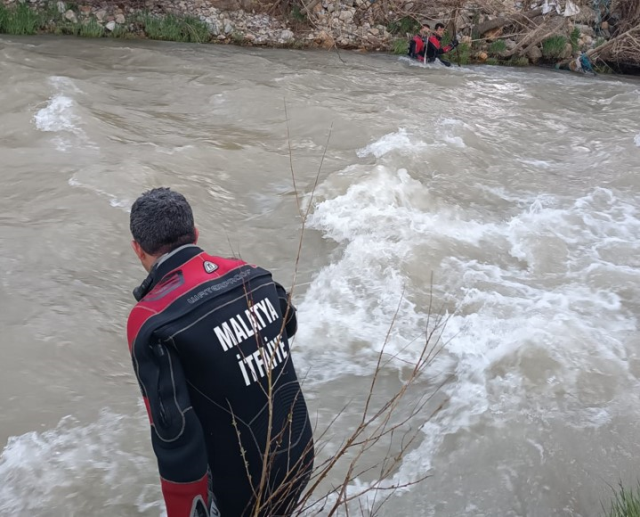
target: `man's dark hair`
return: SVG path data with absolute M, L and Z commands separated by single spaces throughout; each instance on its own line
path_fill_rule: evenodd
M 130 230 L 133 237 L 147 254 L 154 255 L 167 253 L 183 245 L 194 243 L 196 239 L 193 213 L 189 204 L 183 195 L 168 188 L 156 188 L 143 193 L 133 204 L 130 216 Z
M 436 32 L 439 28 L 445 28 L 445 25 L 441 23 L 437 23 L 435 27 Z
M 430 25 L 427 23 L 423 23 L 421 27 L 423 28 L 427 27 L 426 28 L 430 29 Z

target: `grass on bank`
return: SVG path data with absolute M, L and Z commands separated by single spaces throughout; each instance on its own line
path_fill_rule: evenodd
M 409 42 L 405 39 L 397 39 L 392 42 L 391 47 L 393 54 L 400 55 L 408 55 Z
M 550 59 L 559 59 L 564 52 L 566 47 L 567 41 L 566 37 L 560 35 L 556 35 L 548 38 L 543 41 L 542 48 L 542 53 L 545 58 Z
M 636 490 L 630 489 L 625 489 L 621 484 L 618 489 L 614 491 L 614 499 L 610 504 L 610 508 L 605 510 L 606 517 L 640 517 L 640 482 Z
M 197 17 L 193 16 L 178 16 L 171 14 L 163 16 L 156 16 L 146 13 L 140 16 L 139 21 L 147 37 L 151 39 L 180 42 L 204 43 L 210 39 L 209 27 Z
M 32 35 L 42 31 L 92 38 L 111 37 L 120 38 L 133 37 L 137 31 L 150 39 L 183 42 L 203 43 L 209 41 L 211 37 L 208 25 L 195 16 L 178 16 L 170 14 L 163 16 L 154 16 L 148 13 L 142 14 L 121 24 L 117 24 L 113 31 L 108 30 L 94 16 L 77 21 L 72 21 L 65 19 L 64 14 L 59 12 L 55 3 L 51 2 L 47 8 L 37 11 L 24 4 L 19 3 L 10 7 L 0 4 L 0 33 L 12 35 Z
M 30 35 L 35 34 L 43 22 L 43 17 L 33 10 L 29 8 L 26 4 L 19 4 L 13 8 L 9 8 L 0 3 L 0 33 L 15 35 Z
M 503 52 L 506 51 L 507 47 L 505 41 L 503 40 L 495 40 L 489 47 L 488 52 L 492 55 L 499 55 Z
M 580 36 L 580 30 L 576 27 L 575 26 L 570 35 L 570 41 L 572 48 L 572 50 L 575 54 L 579 49 L 578 41 Z

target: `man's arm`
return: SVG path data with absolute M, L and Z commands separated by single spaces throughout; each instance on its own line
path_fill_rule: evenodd
M 157 341 L 145 339 L 141 336 L 134 338 L 130 344 L 134 369 L 140 385 L 150 421 L 152 444 L 157 460 L 163 494 L 167 509 L 167 517 L 208 517 L 208 473 L 207 452 L 201 425 L 191 406 L 186 379 L 177 352 L 173 347 Z
M 297 331 L 297 323 L 296 308 L 291 302 L 289 296 L 283 286 L 276 282 L 275 283 L 276 289 L 279 297 L 281 312 L 285 322 L 285 328 L 288 338 L 292 338 Z

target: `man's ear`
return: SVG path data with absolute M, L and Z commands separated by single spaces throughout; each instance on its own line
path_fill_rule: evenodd
M 141 245 L 136 241 L 132 239 L 131 244 L 131 245 L 137 257 L 142 261 L 144 261 L 147 256 L 146 252 L 142 249 Z
M 197 227 L 194 227 L 195 238 L 194 243 L 195 244 L 197 244 L 199 237 L 199 231 Z

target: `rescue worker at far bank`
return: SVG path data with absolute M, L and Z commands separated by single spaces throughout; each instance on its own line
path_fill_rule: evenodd
M 435 27 L 435 32 L 429 37 L 426 51 L 427 61 L 431 63 L 438 59 L 447 67 L 451 66 L 451 63 L 441 58 L 442 54 L 447 53 L 454 49 L 458 46 L 458 40 L 454 38 L 450 44 L 443 48 L 441 45 L 441 40 L 446 29 L 442 23 L 437 23 Z
M 144 193 L 133 204 L 130 217 L 133 250 L 149 275 L 134 292 L 137 304 L 130 313 L 127 331 L 133 366 L 150 419 L 152 444 L 156 457 L 168 517 L 229 517 L 290 515 L 309 479 L 314 461 L 314 448 L 312 428 L 289 348 L 289 340 L 297 331 L 296 311 L 283 287 L 274 281 L 269 271 L 242 261 L 209 255 L 196 245 L 198 237 L 191 208 L 184 196 L 167 188 L 157 188 Z M 262 485 L 263 457 L 267 463 Z
M 413 59 L 416 59 L 420 61 L 424 61 L 427 44 L 427 40 L 429 36 L 430 32 L 430 25 L 426 23 L 423 23 L 419 32 L 419 33 L 414 36 L 409 43 L 408 56 Z

